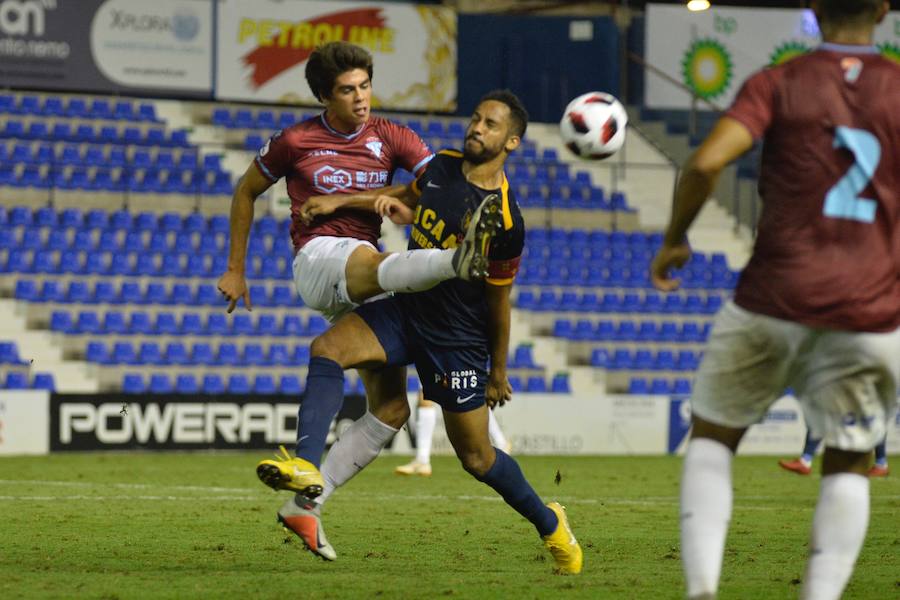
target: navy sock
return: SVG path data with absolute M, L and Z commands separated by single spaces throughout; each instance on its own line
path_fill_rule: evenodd
M 807 430 L 807 433 L 803 452 L 802 457 L 809 462 L 811 462 L 821 441 L 821 440 L 812 438 Z
M 493 465 L 483 477 L 475 477 L 480 481 L 484 482 L 500 494 L 506 502 L 535 526 L 538 532 L 542 537 L 554 532 L 558 524 L 558 519 L 555 513 L 546 506 L 525 478 L 520 468 L 515 460 L 500 450 L 495 448 L 496 454 L 496 459 Z
M 312 463 L 318 468 L 320 464 L 330 426 L 341 407 L 343 402 L 344 372 L 340 365 L 331 359 L 319 357 L 310 358 L 305 395 L 299 409 L 298 421 L 296 455 Z
M 883 466 L 887 465 L 886 442 L 886 438 L 875 447 L 875 461 L 879 466 Z

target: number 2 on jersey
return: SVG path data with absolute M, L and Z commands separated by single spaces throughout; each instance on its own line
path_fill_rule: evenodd
M 866 223 L 874 223 L 877 206 L 876 200 L 858 197 L 874 176 L 881 158 L 881 147 L 877 138 L 868 131 L 838 126 L 835 131 L 834 148 L 846 148 L 854 154 L 855 161 L 849 170 L 826 194 L 823 213 L 828 217 L 854 220 Z

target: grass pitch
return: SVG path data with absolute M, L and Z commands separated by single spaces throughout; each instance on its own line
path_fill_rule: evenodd
M 331 498 L 324 513 L 326 531 L 339 556 L 337 563 L 320 562 L 275 524 L 275 511 L 287 495 L 270 491 L 255 480 L 254 468 L 263 453 L 177 454 L 58 454 L 44 458 L 0 458 L 0 598 L 442 598 L 604 598 L 679 599 L 683 594 L 677 513 L 680 458 L 519 457 L 524 471 L 543 498 L 563 501 L 585 553 L 584 573 L 576 578 L 552 575 L 552 562 L 532 527 L 496 497 L 491 489 L 465 474 L 453 458 L 436 457 L 433 478 L 400 478 L 391 471 L 406 458 L 382 457 Z M 773 458 L 738 458 L 735 463 L 735 506 L 723 570 L 721 600 L 797 598 L 819 477 L 802 478 L 779 470 Z M 873 480 L 869 534 L 845 599 L 900 598 L 900 477 Z M 558 469 L 563 480 L 553 483 Z

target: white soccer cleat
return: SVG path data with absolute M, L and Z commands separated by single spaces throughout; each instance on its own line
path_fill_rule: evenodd
M 302 541 L 307 550 L 324 560 L 332 561 L 337 558 L 336 553 L 327 540 L 321 522 L 320 507 L 306 497 L 298 494 L 286 502 L 277 513 L 277 518 L 286 530 L 295 533 Z
M 430 477 L 432 474 L 432 466 L 428 463 L 422 463 L 414 460 L 407 464 L 396 467 L 394 472 L 399 475 L 410 476 L 418 475 L 419 476 Z

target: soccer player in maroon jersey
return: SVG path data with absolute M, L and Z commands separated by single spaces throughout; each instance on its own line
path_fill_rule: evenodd
M 714 598 L 718 588 L 725 540 L 732 509 L 731 459 L 746 429 L 761 418 L 786 386 L 795 389 L 814 436 L 825 440 L 820 494 L 813 520 L 809 555 L 801 595 L 804 600 L 829 600 L 841 597 L 865 538 L 869 515 L 869 482 L 866 476 L 873 448 L 885 435 L 887 418 L 896 406 L 900 363 L 900 66 L 880 56 L 872 44 L 874 27 L 888 12 L 888 2 L 877 0 L 814 0 L 812 4 L 825 42 L 814 52 L 750 76 L 732 106 L 686 165 L 676 189 L 673 212 L 664 241 L 651 266 L 652 281 L 665 292 L 679 286 L 668 271 L 684 264 L 691 254 L 685 234 L 711 192 L 720 170 L 750 148 L 755 138 L 764 140 L 759 188 L 763 205 L 754 252 L 740 279 L 735 296 L 719 313 L 692 394 L 693 430 L 684 461 L 681 491 L 682 558 L 689 598 Z
M 295 287 L 305 303 L 333 321 L 368 299 L 390 291 L 404 292 L 423 291 L 451 278 L 478 279 L 485 275 L 485 245 L 475 243 L 476 217 L 472 219 L 473 230 L 459 246 L 389 254 L 376 250 L 382 217 L 371 211 L 347 210 L 305 221 L 300 217 L 303 204 L 316 195 L 380 190 L 380 194 L 400 193 L 404 186 L 385 189 L 398 167 L 420 175 L 433 154 L 414 132 L 388 120 L 370 115 L 373 65 L 370 53 L 346 42 L 332 42 L 313 51 L 306 66 L 306 79 L 315 96 L 326 106 L 323 113 L 273 135 L 250 164 L 235 190 L 231 210 L 231 237 L 227 271 L 220 277 L 218 288 L 228 302 L 229 314 L 241 299 L 250 311 L 251 301 L 245 277 L 245 258 L 255 199 L 280 178 L 285 177 L 292 211 L 291 235 L 295 253 L 293 268 Z M 405 366 L 376 371 L 359 370 L 367 391 L 369 411 L 351 427 L 363 431 L 353 459 L 360 464 L 367 464 L 406 421 L 410 413 L 406 393 Z M 300 421 L 325 422 L 326 428 L 313 427 L 315 434 L 299 436 L 296 458 L 268 462 L 280 479 L 284 470 L 303 475 L 285 482 L 287 489 L 313 496 L 322 491 L 324 480 L 318 469 L 328 425 L 341 406 L 325 402 L 314 393 L 316 383 L 311 376 L 299 414 Z

